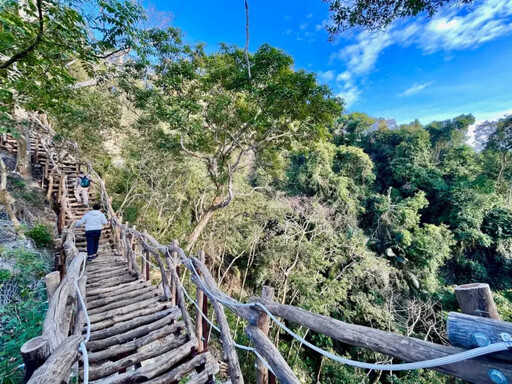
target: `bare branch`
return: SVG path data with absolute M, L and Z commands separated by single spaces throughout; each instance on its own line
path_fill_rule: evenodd
M 250 37 L 249 32 L 249 15 L 248 2 L 249 1 L 245 0 L 245 5 L 246 25 L 246 41 L 245 45 L 244 54 L 246 62 L 248 74 L 248 76 L 250 80 L 252 79 L 251 74 L 250 64 L 248 55 L 249 37 Z

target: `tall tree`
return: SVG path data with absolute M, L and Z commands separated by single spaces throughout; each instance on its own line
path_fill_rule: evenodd
M 146 61 L 142 58 L 133 67 L 138 79 L 147 79 L 145 84 L 131 80 L 127 82 L 137 106 L 166 123 L 169 137 L 178 140 L 183 154 L 201 161 L 207 170 L 211 189 L 210 203 L 205 205 L 188 240 L 188 250 L 192 247 L 215 212 L 229 205 L 237 194 L 234 185 L 235 175 L 252 164 L 253 159 L 270 150 L 275 151 L 292 146 L 296 142 L 305 141 L 326 135 L 328 127 L 341 112 L 343 103 L 325 86 L 317 85 L 314 74 L 302 70 L 294 71 L 292 58 L 284 52 L 268 45 L 261 46 L 249 59 L 252 74 L 249 79 L 244 51 L 232 46 L 222 45 L 219 53 L 206 55 L 201 47 L 189 47 L 181 43 L 181 38 L 176 30 L 168 30 L 166 35 L 156 31 L 152 34 L 154 51 L 149 53 L 152 59 Z

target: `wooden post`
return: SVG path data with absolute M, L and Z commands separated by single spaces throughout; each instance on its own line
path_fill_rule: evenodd
M 196 301 L 200 309 L 196 309 L 196 329 L 195 329 L 198 342 L 198 346 L 197 349 L 200 354 L 204 350 L 206 345 L 203 341 L 203 315 L 202 317 L 203 311 L 203 307 L 204 293 L 196 286 Z M 198 256 L 199 260 L 204 263 L 205 261 L 205 255 L 204 251 L 199 251 Z
M 497 311 L 489 285 L 482 283 L 474 283 L 472 284 L 468 284 L 457 286 L 455 289 L 455 295 L 463 313 L 470 315 L 495 319 L 500 321 L 500 317 Z
M 145 280 L 148 281 L 150 280 L 150 272 L 149 257 L 150 257 L 149 253 L 145 250 L 143 250 L 143 252 L 145 260 L 142 260 L 143 266 L 144 266 Z
M 50 350 L 49 343 L 47 338 L 43 336 L 38 336 L 26 342 L 21 348 L 21 353 L 25 366 L 25 371 L 24 378 L 25 382 L 29 381 L 35 371 L 41 366 L 42 366 L 49 356 L 50 354 Z
M 208 348 L 209 338 L 210 333 L 209 332 L 209 325 L 204 316 L 202 319 L 203 325 L 202 323 L 203 336 L 202 334 L 204 350 L 205 352 Z M 207 318 L 208 314 L 208 298 L 205 294 L 203 297 L 203 302 L 202 311 L 205 315 Z
M 257 377 L 256 384 L 269 384 L 269 375 L 273 376 L 273 374 L 269 372 L 264 363 L 259 359 L 257 361 Z M 258 327 L 266 337 L 268 337 L 270 325 L 270 319 L 267 313 L 262 312 L 258 319 Z M 274 295 L 274 289 L 269 286 L 263 286 L 262 294 L 262 298 L 269 300 L 272 300 Z M 272 378 L 275 383 L 275 377 Z
M 176 305 L 176 298 L 177 288 L 173 278 L 172 280 L 171 278 L 171 303 L 172 305 Z M 176 262 L 178 256 L 177 252 L 171 252 L 171 256 L 173 260 L 174 264 L 178 264 Z M 178 242 L 177 240 L 173 240 L 172 244 L 177 247 L 178 247 Z M 179 276 L 179 266 L 176 267 L 178 278 Z
M 47 291 L 47 297 L 49 303 L 52 299 L 54 293 L 58 287 L 60 283 L 61 279 L 60 273 L 59 271 L 55 271 L 50 273 L 45 276 L 45 280 Z

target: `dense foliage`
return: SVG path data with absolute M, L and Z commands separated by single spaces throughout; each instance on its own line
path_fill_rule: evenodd
M 444 312 L 456 308 L 451 285 L 477 281 L 486 282 L 498 293 L 496 299 L 504 318 L 511 318 L 512 308 L 508 300 L 511 287 L 512 227 L 512 165 L 511 156 L 512 118 L 484 124 L 477 129 L 477 147 L 466 144 L 469 126 L 475 122 L 471 114 L 423 125 L 416 121 L 400 126 L 359 113 L 343 113 L 343 103 L 325 86 L 318 85 L 314 74 L 294 68 L 293 59 L 283 51 L 265 44 L 248 57 L 250 76 L 242 49 L 222 44 L 217 52 L 207 53 L 202 45 L 186 45 L 178 29 L 137 29 L 135 45 L 123 63 L 116 63 L 105 81 L 78 90 L 68 86 L 89 75 L 81 65 L 65 67 L 70 80 L 60 93 L 42 87 L 31 101 L 46 111 L 61 136 L 77 140 L 80 148 L 106 180 L 116 206 L 130 222 L 155 235 L 162 243 L 177 239 L 192 252 L 206 250 L 210 269 L 225 291 L 242 300 L 259 293 L 264 283 L 275 287 L 275 299 L 349 322 L 384 329 L 441 343 L 445 341 Z M 453 379 L 430 372 L 370 373 L 336 364 L 306 350 L 273 328 L 270 335 L 303 383 L 454 383 Z M 350 347 L 297 327 L 296 331 L 321 347 L 358 360 L 389 361 L 387 357 Z M 242 323 L 233 316 L 229 320 L 239 342 L 246 343 Z M 242 359 L 248 377 L 253 376 L 252 356 Z M 33 54 L 19 60 L 45 60 L 43 53 Z M 78 64 L 91 62 L 74 51 Z

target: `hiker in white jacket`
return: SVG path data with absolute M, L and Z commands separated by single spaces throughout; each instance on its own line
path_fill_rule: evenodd
M 76 223 L 76 227 L 78 227 L 85 223 L 85 233 L 87 244 L 87 253 L 88 255 L 87 260 L 93 260 L 97 255 L 101 233 L 103 226 L 107 224 L 108 222 L 104 214 L 99 210 L 101 205 L 97 204 L 93 204 L 93 210 L 88 212 Z

